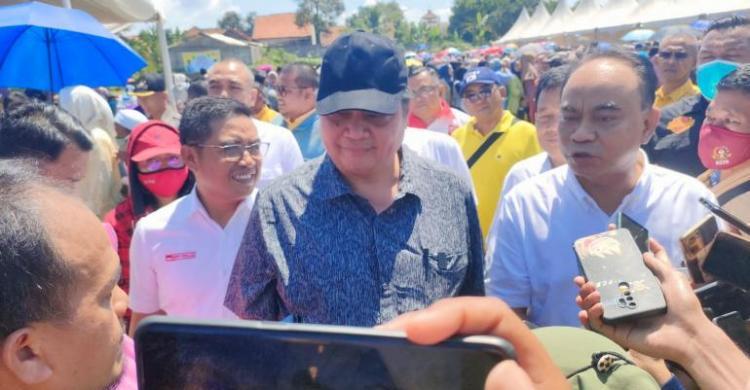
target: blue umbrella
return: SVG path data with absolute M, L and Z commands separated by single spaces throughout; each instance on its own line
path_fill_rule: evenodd
M 31 2 L 0 8 L 0 87 L 28 88 L 56 92 L 67 86 L 84 85 L 95 87 L 124 86 L 131 75 L 147 64 L 141 57 L 94 18 L 80 10 L 61 8 L 37 2 Z
M 631 42 L 639 42 L 646 41 L 654 35 L 655 31 L 648 29 L 636 29 L 631 31 L 624 35 L 621 39 L 622 41 Z

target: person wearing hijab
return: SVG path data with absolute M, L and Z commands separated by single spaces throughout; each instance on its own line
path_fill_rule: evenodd
M 120 201 L 120 175 L 117 165 L 117 147 L 114 141 L 115 137 L 114 120 L 110 107 L 104 99 L 94 90 L 85 86 L 65 87 L 59 94 L 60 106 L 78 120 L 94 141 L 94 146 L 87 164 L 85 176 L 76 186 L 75 192 L 97 216 L 102 217 L 104 213 L 113 208 Z

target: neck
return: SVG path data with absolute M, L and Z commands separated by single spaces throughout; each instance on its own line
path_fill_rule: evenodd
M 488 116 L 476 117 L 475 127 L 482 135 L 486 135 L 490 133 L 497 125 L 502 119 L 504 111 L 500 110 Z
M 741 163 L 734 167 L 728 169 L 720 170 L 720 174 L 722 179 L 730 177 L 735 174 L 737 173 L 744 172 L 742 173 L 747 172 L 750 167 L 750 160 Z
M 567 163 L 564 157 L 558 153 L 559 154 L 552 154 L 548 153 L 548 158 L 550 162 L 552 168 L 555 168 L 563 165 Z
M 400 171 L 399 157 L 397 153 L 387 168 L 366 177 L 354 176 L 345 178 L 355 193 L 367 199 L 377 214 L 379 214 L 387 209 L 393 202 L 398 191 L 398 187 Z
M 197 191 L 198 197 L 204 207 L 210 218 L 216 222 L 220 226 L 224 228 L 234 214 L 237 208 L 245 199 L 234 200 L 216 199 L 202 195 L 200 188 L 198 186 Z
M 157 200 L 157 204 L 159 208 L 166 206 L 177 198 L 176 196 L 170 197 L 163 197 L 155 196 L 156 200 Z
M 315 108 L 311 108 L 304 111 L 297 113 L 291 114 L 286 118 L 288 122 L 293 122 L 297 120 L 310 112 Z
M 439 117 L 441 112 L 441 108 L 439 104 L 437 107 L 432 109 L 432 110 L 420 112 L 418 113 L 415 112 L 415 116 L 416 116 L 425 123 L 429 125 Z
M 682 86 L 688 80 L 686 79 L 669 83 L 665 83 L 662 87 L 665 94 L 668 94 L 676 90 Z
M 594 200 L 602 211 L 611 216 L 621 204 L 624 198 L 633 191 L 643 171 L 645 162 L 643 155 L 639 153 L 636 162 L 629 170 L 616 174 L 609 174 L 605 180 L 593 181 L 577 176 L 579 182 L 583 188 Z

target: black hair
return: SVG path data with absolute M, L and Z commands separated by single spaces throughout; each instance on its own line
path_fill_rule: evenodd
M 438 79 L 440 79 L 440 75 L 439 75 L 437 70 L 433 67 L 428 65 L 429 66 L 422 66 L 410 67 L 409 69 L 409 73 L 408 77 L 410 78 L 415 77 L 423 73 L 427 73 L 432 76 L 433 76 Z
M 21 106 L 5 114 L 0 122 L 0 158 L 43 158 L 53 161 L 57 160 L 67 145 L 74 145 L 83 151 L 90 151 L 93 147 L 92 139 L 76 119 L 65 111 L 53 105 L 42 103 L 32 102 Z
M 190 101 L 186 106 L 183 112 L 179 126 L 180 132 L 180 141 L 182 145 L 193 145 L 200 144 L 209 139 L 215 130 L 214 122 L 227 119 L 231 117 L 242 115 L 243 116 L 252 117 L 252 113 L 251 109 L 242 103 L 232 99 L 219 97 L 204 96 Z
M 721 31 L 739 27 L 750 26 L 750 19 L 742 16 L 736 15 L 726 17 L 714 20 L 707 29 L 705 33 L 707 34 L 712 31 Z
M 729 90 L 742 92 L 750 96 L 750 64 L 745 64 L 740 66 L 722 79 L 717 86 L 717 91 L 722 91 Z
M 568 78 L 571 66 L 567 65 L 561 65 L 550 69 L 543 73 L 540 77 L 536 92 L 535 99 L 538 103 L 542 91 L 558 88 L 562 88 Z
M 618 50 L 610 50 L 606 51 L 596 51 L 587 55 L 579 62 L 572 66 L 568 74 L 568 78 L 583 65 L 594 60 L 605 59 L 617 60 L 626 64 L 634 71 L 639 80 L 639 87 L 641 94 L 641 105 L 642 109 L 647 109 L 653 106 L 655 98 L 655 92 L 658 87 L 658 79 L 652 64 L 649 60 L 634 53 Z
M 8 112 L 14 110 L 22 105 L 30 103 L 31 99 L 23 92 L 18 90 L 13 90 L 3 95 L 3 106 L 4 112 Z
M 200 97 L 209 95 L 208 94 L 207 84 L 205 80 L 198 80 L 191 82 L 187 90 L 187 95 L 188 100 L 190 100 Z
M 301 88 L 312 88 L 317 89 L 319 86 L 319 78 L 317 73 L 313 67 L 307 64 L 301 63 L 292 63 L 284 66 L 280 73 L 283 72 L 288 72 L 295 75 L 295 84 Z
M 44 181 L 31 166 L 19 161 L 0 161 L 0 244 L 0 324 L 0 340 L 4 340 L 11 333 L 32 323 L 53 320 L 57 321 L 68 319 L 72 312 L 69 301 L 71 292 L 76 286 L 77 272 L 62 259 L 43 224 L 44 220 L 39 212 L 39 188 L 45 186 Z

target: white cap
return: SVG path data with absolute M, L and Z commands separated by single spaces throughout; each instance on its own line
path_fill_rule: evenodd
M 117 111 L 117 113 L 114 118 L 114 122 L 130 131 L 138 125 L 147 121 L 148 121 L 148 118 L 140 112 L 135 110 L 129 109 L 122 109 Z

